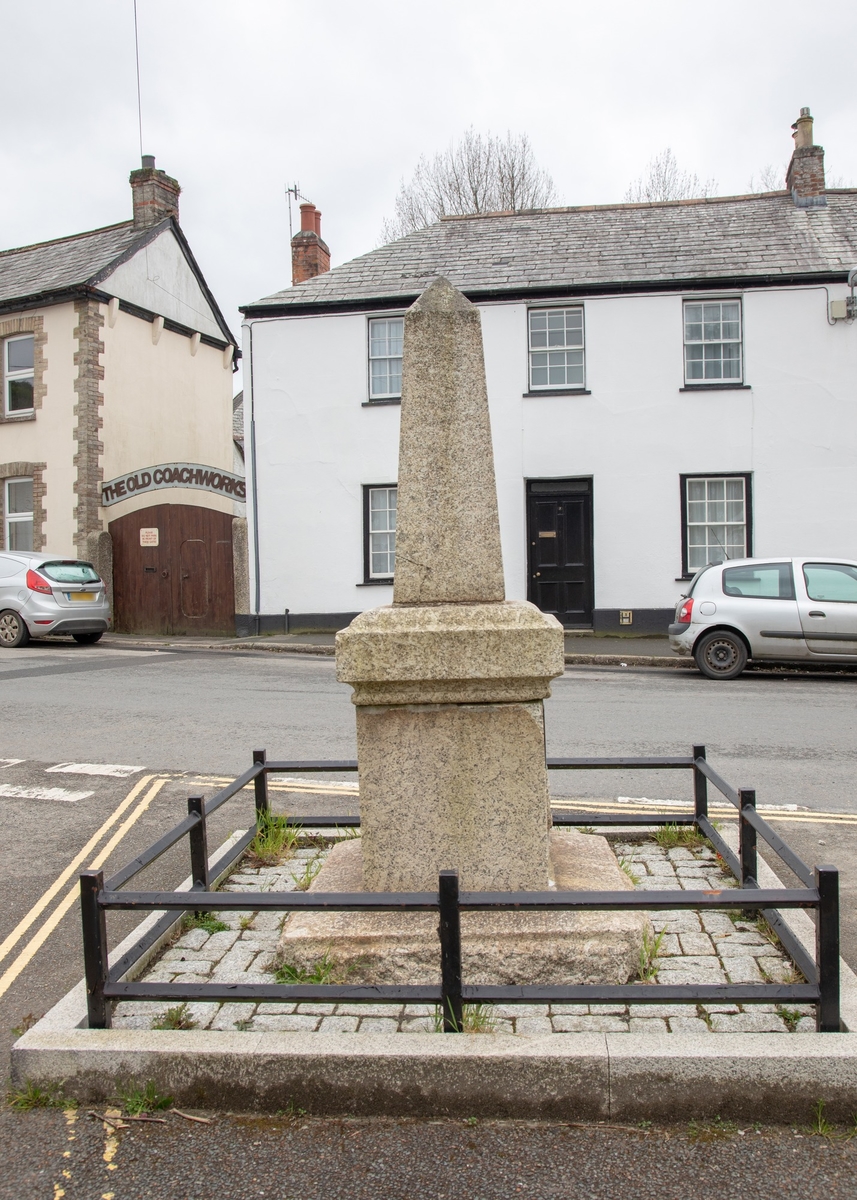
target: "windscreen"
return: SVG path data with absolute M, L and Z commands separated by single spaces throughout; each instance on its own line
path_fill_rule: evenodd
M 91 564 L 83 561 L 64 561 L 60 560 L 41 564 L 37 570 L 51 581 L 60 583 L 73 584 L 92 584 L 100 582 L 100 577 Z

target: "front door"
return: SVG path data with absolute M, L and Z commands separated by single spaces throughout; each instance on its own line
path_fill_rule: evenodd
M 553 614 L 565 627 L 591 627 L 593 616 L 592 479 L 563 479 L 559 480 L 530 480 L 527 486 L 527 506 L 529 579 L 528 598 L 542 611 Z
M 179 634 L 234 634 L 234 592 L 232 558 L 232 516 L 199 506 L 163 504 L 141 509 L 111 522 L 109 528 L 113 541 L 114 569 L 114 622 L 116 630 L 127 633 Z
M 857 568 L 848 564 L 817 561 L 796 565 L 798 605 L 801 623 L 808 648 L 813 653 L 825 655 L 857 655 Z

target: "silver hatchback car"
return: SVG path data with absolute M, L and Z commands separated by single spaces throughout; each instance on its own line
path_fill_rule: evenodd
M 732 560 L 702 568 L 694 577 L 687 592 L 676 606 L 675 622 L 669 626 L 670 646 L 678 655 L 693 656 L 700 671 L 711 679 L 733 679 L 742 673 L 750 657 L 755 661 L 830 662 L 857 665 L 857 561 L 824 557 Z
M 30 638 L 62 634 L 71 635 L 78 643 L 95 643 L 110 626 L 110 609 L 104 584 L 92 564 L 45 553 L 21 552 L 0 552 L 0 649 L 25 646 Z

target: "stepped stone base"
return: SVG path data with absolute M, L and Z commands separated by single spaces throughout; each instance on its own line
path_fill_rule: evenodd
M 636 974 L 648 916 L 632 912 L 482 912 L 462 914 L 462 949 L 464 981 L 469 984 L 623 984 Z M 411 912 L 355 913 L 296 913 L 287 921 L 278 949 L 278 962 L 309 970 L 326 955 L 337 965 L 337 981 L 358 984 L 419 984 L 440 982 L 440 953 L 436 914 Z M 624 890 L 632 887 L 604 837 L 552 830 L 550 840 L 551 876 L 558 890 Z M 355 840 L 336 845 L 309 890 L 320 892 L 363 892 L 362 845 Z

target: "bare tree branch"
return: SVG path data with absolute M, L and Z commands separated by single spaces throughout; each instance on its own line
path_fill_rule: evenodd
M 750 177 L 748 184 L 748 193 L 758 193 L 786 190 L 786 181 L 787 163 L 779 167 L 767 163 L 758 173 L 758 179 L 755 173 Z
M 671 149 L 667 148 L 649 162 L 644 173 L 629 185 L 625 194 L 625 200 L 632 202 L 646 202 L 674 200 L 714 196 L 717 192 L 717 182 L 713 179 L 701 181 L 697 175 L 681 170 Z
M 383 242 L 389 242 L 437 221 L 443 216 L 547 207 L 555 201 L 555 188 L 550 175 L 537 165 L 527 134 L 514 137 L 509 131 L 504 138 L 479 133 L 470 127 L 458 141 L 431 158 L 421 156 L 410 182 L 402 180 L 395 202 L 395 216 L 384 221 L 382 232 Z

